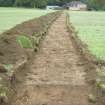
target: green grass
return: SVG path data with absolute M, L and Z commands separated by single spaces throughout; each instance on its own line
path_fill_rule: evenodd
M 32 19 L 36 17 L 38 17 L 42 15 L 44 15 L 50 12 L 52 12 L 50 9 L 49 11 L 45 10 L 32 9 L 18 8 L 4 8 L 0 7 L 0 33 L 1 33 L 13 27 L 17 24 L 19 24 L 24 21 L 26 21 Z
M 17 36 L 16 40 L 19 45 L 24 48 L 33 48 L 32 42 L 31 39 L 30 39 L 27 37 L 23 35 L 19 35 L 21 36 Z
M 103 60 L 105 60 L 105 12 L 93 12 L 83 11 L 85 12 L 81 11 L 71 11 L 70 13 L 69 11 L 70 17 L 70 21 L 74 26 L 76 30 L 78 33 L 78 35 L 82 41 L 86 43 L 88 46 L 89 51 L 94 55 L 96 56 L 96 58 Z

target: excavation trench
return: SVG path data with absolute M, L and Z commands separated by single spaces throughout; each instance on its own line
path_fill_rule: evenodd
M 15 88 L 17 90 L 16 95 L 12 100 L 11 104 L 9 105 L 94 105 L 88 101 L 88 95 L 92 93 L 93 91 L 93 86 L 88 82 L 87 78 L 87 74 L 86 70 L 87 70 L 86 65 L 82 59 L 82 55 L 78 54 L 76 48 L 72 42 L 72 40 L 70 36 L 70 34 L 67 30 L 66 21 L 66 14 L 63 13 L 52 25 L 48 31 L 48 33 L 43 41 L 37 54 L 33 57 L 33 61 L 28 65 L 24 68 L 26 72 L 19 78 L 19 86 Z

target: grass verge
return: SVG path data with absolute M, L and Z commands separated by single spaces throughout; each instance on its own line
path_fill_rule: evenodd
M 79 37 L 82 41 L 88 45 L 88 49 L 91 53 L 91 54 L 95 55 L 97 59 L 101 60 L 105 60 L 105 47 L 104 49 L 105 43 L 105 17 L 104 19 L 105 15 L 105 12 L 92 12 L 84 11 L 86 12 L 81 11 L 83 12 L 79 11 L 71 11 L 70 13 L 69 11 L 70 17 L 70 21 L 73 25 L 75 27 L 75 31 L 77 32 Z
M 24 21 L 28 21 L 28 20 L 39 17 L 48 13 L 52 12 L 54 11 L 48 10 L 44 10 L 32 9 L 18 8 L 9 8 L 11 7 L 6 8 L 0 7 L 0 33 L 1 33 L 13 27 L 18 24 L 19 24 Z

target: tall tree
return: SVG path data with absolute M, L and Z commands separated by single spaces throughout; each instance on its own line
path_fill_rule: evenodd
M 17 6 L 21 6 L 22 8 L 22 6 L 26 7 L 30 7 L 31 5 L 30 4 L 30 0 L 15 0 L 15 4 L 13 5 Z
M 48 2 L 48 0 L 30 0 L 31 4 L 32 7 L 37 8 L 42 8 L 46 6 Z
M 68 2 L 73 1 L 74 0 L 48 0 L 48 4 L 53 5 L 62 5 Z
M 16 0 L 15 3 L 16 6 L 22 6 L 29 7 L 38 8 L 42 8 L 46 6 L 48 1 L 46 0 Z
M 0 6 L 13 6 L 13 5 L 15 1 L 16 0 L 0 0 Z
M 91 8 L 98 10 L 105 10 L 105 0 L 87 0 L 88 7 Z
M 52 5 L 61 5 L 61 6 L 66 3 L 72 1 L 76 1 L 74 0 L 0 0 L 0 6 L 15 6 L 13 5 L 18 6 L 28 7 L 37 8 L 44 8 L 47 4 Z M 78 0 L 83 2 L 89 5 L 87 6 L 90 8 L 92 8 L 98 10 L 105 10 L 105 0 Z

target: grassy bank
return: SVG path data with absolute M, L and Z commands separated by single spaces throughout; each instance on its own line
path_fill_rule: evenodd
M 77 31 L 80 38 L 80 39 L 88 45 L 88 48 L 92 54 L 96 56 L 98 59 L 105 60 L 105 12 L 90 12 L 84 11 L 86 12 L 80 11 L 71 11 L 69 12 L 70 16 L 70 21 L 74 26 L 76 30 Z

